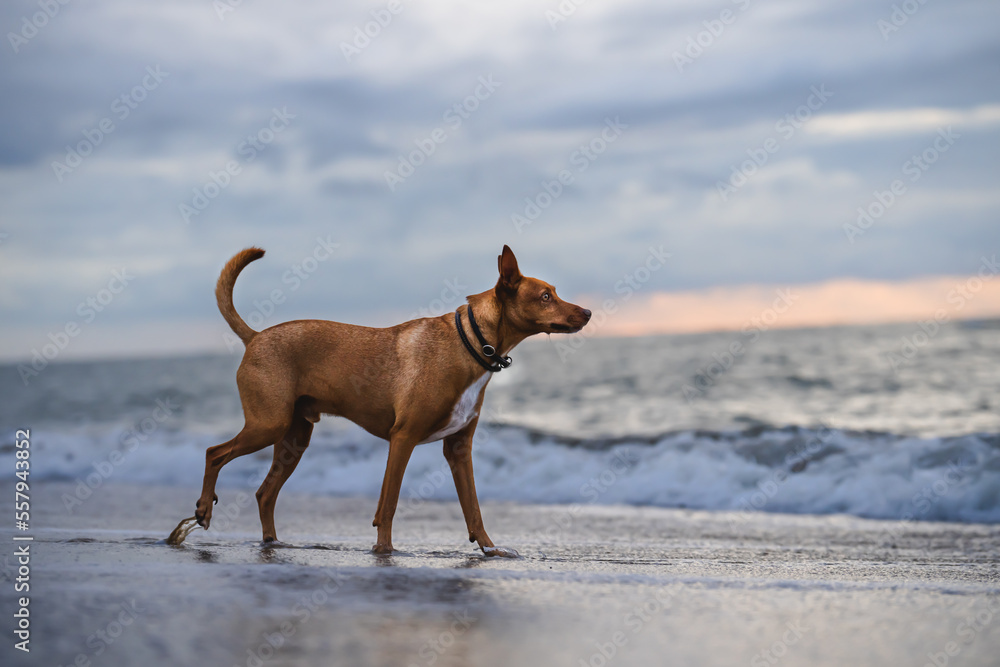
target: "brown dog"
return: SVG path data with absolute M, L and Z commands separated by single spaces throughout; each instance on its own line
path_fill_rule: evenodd
M 222 467 L 235 458 L 275 445 L 272 467 L 256 494 L 265 543 L 277 540 L 273 512 L 279 491 L 295 468 L 309 442 L 313 426 L 322 413 L 346 417 L 373 434 L 389 441 L 388 462 L 373 524 L 378 530 L 374 553 L 392 553 L 391 526 L 406 465 L 416 445 L 444 439 L 444 455 L 452 471 L 470 537 L 488 555 L 517 556 L 516 551 L 494 546 L 483 525 L 473 477 L 471 444 L 489 377 L 511 363 L 505 355 L 526 337 L 539 333 L 572 333 L 580 330 L 589 320 L 592 312 L 559 299 L 552 285 L 520 274 L 514 253 L 506 245 L 498 259 L 500 278 L 493 289 L 467 297 L 468 303 L 449 315 L 412 320 L 389 328 L 373 328 L 320 320 L 291 321 L 255 333 L 237 314 L 232 299 L 233 284 L 244 267 L 265 254 L 260 248 L 248 248 L 235 255 L 222 270 L 215 293 L 223 317 L 247 347 L 236 377 L 246 424 L 236 438 L 207 450 L 203 488 L 194 519 L 207 530 L 210 524 L 217 478 Z

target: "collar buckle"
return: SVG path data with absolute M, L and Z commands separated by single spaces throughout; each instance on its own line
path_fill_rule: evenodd
M 469 340 L 462 325 L 460 310 L 455 310 L 455 321 L 457 330 L 464 345 L 468 351 L 479 364 L 488 371 L 495 373 L 511 365 L 512 359 L 508 356 L 499 356 L 495 347 L 487 343 L 476 322 L 470 303 L 467 307 L 467 312 L 470 325 L 481 346 L 481 350 L 486 359 L 479 356 Z

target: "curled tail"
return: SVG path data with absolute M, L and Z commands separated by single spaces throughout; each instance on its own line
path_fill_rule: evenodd
M 246 345 L 257 333 L 240 317 L 235 308 L 232 295 L 235 282 L 241 271 L 250 263 L 264 256 L 265 250 L 254 247 L 250 247 L 239 252 L 228 261 L 221 273 L 216 286 L 216 296 L 219 309 L 224 318 L 234 332 Z

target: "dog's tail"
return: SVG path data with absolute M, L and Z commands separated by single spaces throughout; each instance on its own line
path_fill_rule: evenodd
M 264 256 L 265 250 L 255 247 L 250 247 L 239 252 L 229 260 L 223 269 L 216 286 L 216 296 L 219 309 L 224 318 L 234 332 L 246 345 L 257 333 L 238 315 L 233 302 L 233 290 L 236 279 L 244 268 L 250 263 Z

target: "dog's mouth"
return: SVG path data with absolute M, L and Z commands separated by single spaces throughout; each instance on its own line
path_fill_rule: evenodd
M 583 326 L 571 326 L 567 324 L 557 323 L 549 323 L 548 326 L 552 333 L 575 333 L 581 330 Z

